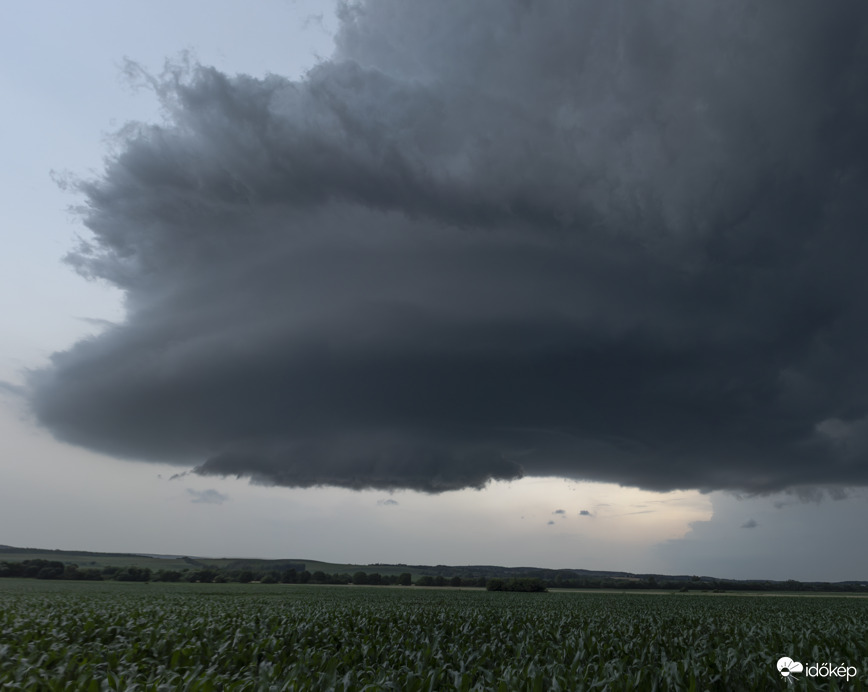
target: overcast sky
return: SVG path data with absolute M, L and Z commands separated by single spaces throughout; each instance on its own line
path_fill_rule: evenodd
M 868 519 L 868 279 L 868 196 L 868 6 L 856 0 L 841 3 L 641 0 L 563 2 L 370 0 L 339 5 L 311 1 L 191 2 L 33 2 L 10 11 L 1 31 L 4 140 L 0 373 L 0 543 L 54 548 L 378 562 L 529 565 L 758 578 L 837 580 L 868 578 L 859 532 Z

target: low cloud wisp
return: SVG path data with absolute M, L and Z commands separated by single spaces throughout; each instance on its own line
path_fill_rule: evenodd
M 188 488 L 187 493 L 192 497 L 191 502 L 195 503 L 212 504 L 221 505 L 229 499 L 227 496 L 214 489 L 198 490 Z

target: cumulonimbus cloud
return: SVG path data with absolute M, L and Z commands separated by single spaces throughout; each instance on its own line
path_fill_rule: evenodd
M 299 80 L 229 76 L 206 66 L 172 67 L 150 81 L 166 112 L 163 124 L 127 126 L 101 177 L 74 182 L 89 237 L 67 258 L 80 273 L 110 281 L 126 293 L 127 320 L 61 353 L 30 378 L 29 393 L 37 418 L 63 440 L 125 458 L 166 461 L 194 467 L 199 474 L 237 475 L 279 485 L 444 491 L 529 475 L 558 475 L 659 489 L 690 488 L 769 492 L 797 485 L 868 484 L 868 332 L 865 328 L 868 197 L 868 4 L 853 0 L 838 3 L 644 0 L 563 2 L 370 0 L 343 6 L 335 53 Z

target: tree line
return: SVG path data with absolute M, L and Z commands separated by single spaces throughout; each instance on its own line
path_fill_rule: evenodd
M 294 568 L 264 571 L 244 569 L 188 568 L 180 570 L 153 569 L 134 566 L 121 567 L 113 566 L 80 568 L 79 565 L 37 558 L 16 562 L 0 561 L 0 578 L 31 578 L 47 580 L 106 580 L 148 582 L 234 583 L 299 584 L 413 585 L 410 573 L 384 575 L 359 571 L 351 575 L 347 573 L 329 574 L 319 571 L 298 570 Z
M 482 578 L 468 579 L 455 576 L 449 579 L 442 576 L 423 576 L 413 582 L 411 573 L 391 574 L 369 573 L 358 571 L 351 575 L 347 573 L 328 574 L 322 571 L 298 570 L 294 568 L 266 571 L 208 568 L 186 568 L 182 570 L 170 570 L 131 566 L 124 567 L 108 566 L 100 568 L 80 568 L 76 565 L 36 558 L 17 562 L 0 562 L 0 578 L 31 578 L 47 580 L 99 580 L 155 582 L 225 583 L 304 584 L 363 585 L 454 587 L 486 587 L 489 580 Z
M 481 574 L 448 575 L 444 574 L 418 576 L 414 581 L 410 572 L 386 574 L 364 572 L 328 574 L 320 570 L 312 572 L 283 565 L 271 570 L 205 567 L 190 560 L 191 566 L 180 570 L 160 569 L 132 566 L 79 567 L 75 564 L 38 558 L 18 562 L 0 561 L 0 578 L 29 578 L 55 580 L 102 580 L 151 582 L 229 583 L 366 585 L 440 587 L 474 587 L 497 591 L 538 591 L 550 588 L 567 589 L 590 589 L 696 591 L 716 592 L 727 591 L 761 591 L 868 592 L 868 586 L 861 583 L 787 582 L 719 580 L 694 576 L 669 578 L 646 575 L 634 578 L 576 576 L 566 571 L 560 571 L 552 578 L 542 578 L 530 574 L 500 577 Z

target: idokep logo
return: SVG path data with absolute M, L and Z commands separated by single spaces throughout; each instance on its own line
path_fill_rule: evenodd
M 843 678 L 849 681 L 851 677 L 855 677 L 858 672 L 855 666 L 847 665 L 843 663 L 837 666 L 831 663 L 813 663 L 806 666 L 799 662 L 795 661 L 789 657 L 781 657 L 777 662 L 776 667 L 779 672 L 789 683 L 796 679 L 795 673 L 804 673 L 808 677 L 836 677 Z
M 803 664 L 795 661 L 788 657 L 781 657 L 777 662 L 777 669 L 784 678 L 788 678 L 795 673 L 799 673 L 803 672 Z

